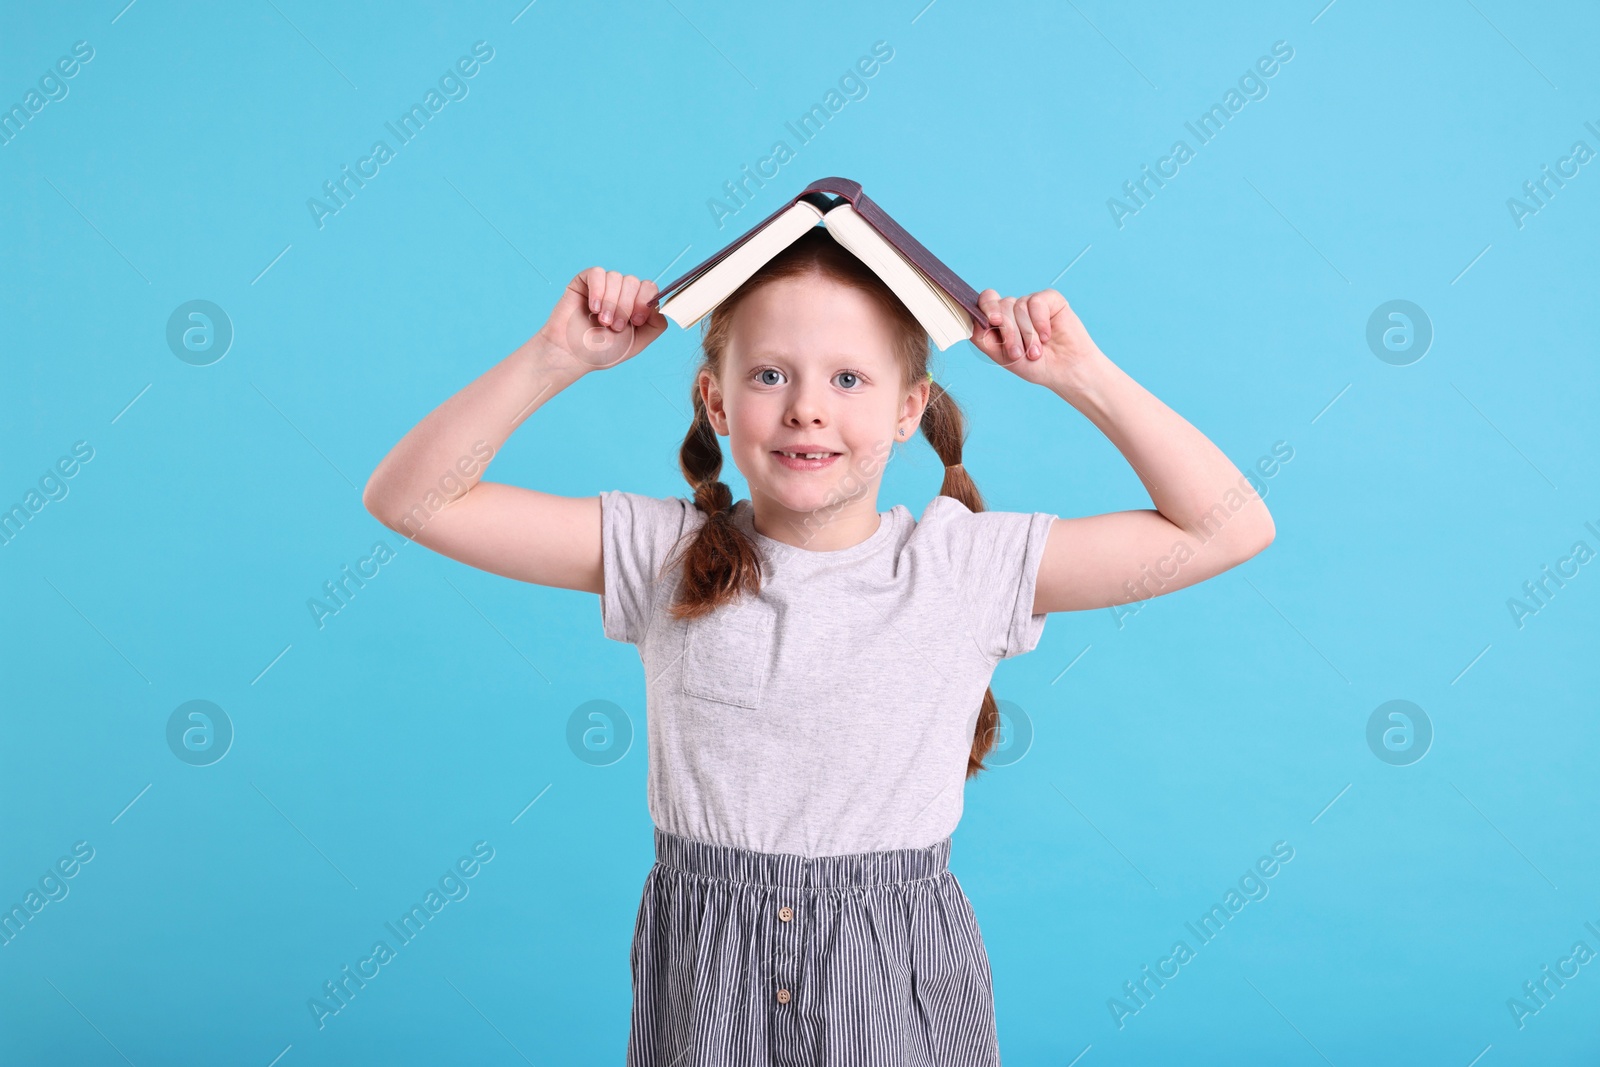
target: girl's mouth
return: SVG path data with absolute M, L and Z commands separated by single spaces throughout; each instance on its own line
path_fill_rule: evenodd
M 839 457 L 840 453 L 798 453 L 779 451 L 774 451 L 773 454 L 781 465 L 793 470 L 812 471 L 823 469 L 831 465 Z

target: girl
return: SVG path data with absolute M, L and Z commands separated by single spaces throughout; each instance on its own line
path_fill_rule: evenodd
M 1094 422 L 1129 460 L 1157 507 L 1066 520 L 1045 512 L 988 512 L 962 461 L 964 415 L 931 375 L 927 333 L 878 277 L 818 227 L 773 259 L 707 317 L 692 391 L 693 421 L 677 457 L 693 498 L 657 498 L 616 490 L 576 499 L 480 480 L 476 462 L 550 398 L 586 374 L 635 355 L 666 330 L 651 282 L 593 266 L 571 280 L 548 321 L 529 341 L 429 414 L 381 461 L 365 489 L 364 505 L 387 526 L 455 560 L 519 580 L 599 594 L 603 634 L 637 646 L 647 676 L 648 794 L 657 860 L 646 877 L 630 958 L 634 996 L 627 1061 L 633 1067 L 712 1065 L 997 1065 L 991 971 L 972 910 L 947 863 L 966 778 L 981 770 L 999 724 L 988 682 L 998 661 L 1035 648 L 1048 613 L 1106 607 L 1186 587 L 1243 562 L 1272 542 L 1273 522 L 1246 477 L 1206 438 L 1101 353 L 1060 293 L 1048 289 L 1017 300 L 985 289 L 971 342 L 1024 381 L 1051 390 Z M 918 520 L 902 505 L 876 510 L 884 463 L 919 428 L 945 464 L 942 487 Z M 735 503 L 721 478 L 723 438 L 751 496 Z M 443 472 L 460 473 L 467 488 L 446 503 L 433 490 Z

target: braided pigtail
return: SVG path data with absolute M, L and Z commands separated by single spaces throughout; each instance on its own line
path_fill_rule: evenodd
M 984 501 L 976 485 L 962 464 L 962 454 L 965 435 L 965 418 L 954 398 L 935 381 L 931 381 L 930 398 L 921 418 L 920 429 L 945 466 L 944 478 L 939 494 L 956 498 L 973 513 L 985 511 Z M 968 779 L 985 769 L 983 760 L 993 749 L 999 727 L 999 711 L 992 689 L 986 688 L 981 705 L 967 767 Z
M 708 517 L 682 549 L 682 581 L 671 611 L 681 621 L 700 617 L 747 591 L 754 596 L 760 589 L 759 550 L 732 518 L 733 500 L 731 490 L 720 478 L 723 456 L 718 437 L 708 418 L 697 382 L 692 394 L 694 417 L 679 452 L 679 466 L 694 491 L 694 506 Z

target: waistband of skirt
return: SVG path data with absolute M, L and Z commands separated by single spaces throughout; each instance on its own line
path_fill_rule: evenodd
M 893 884 L 938 876 L 946 871 L 952 842 L 949 837 L 924 848 L 887 850 L 808 858 L 796 854 L 760 852 L 698 841 L 656 828 L 654 835 L 657 863 L 694 875 L 755 884 L 798 887 L 848 887 Z

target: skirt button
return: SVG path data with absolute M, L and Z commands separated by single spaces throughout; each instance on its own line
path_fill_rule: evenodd
M 782 1004 L 786 1004 L 790 1002 L 791 996 L 790 991 L 786 989 L 778 989 L 776 996 L 778 1003 Z
M 778 912 L 778 916 L 782 922 L 788 922 L 792 920 L 794 914 L 793 910 L 789 905 L 781 906 Z

